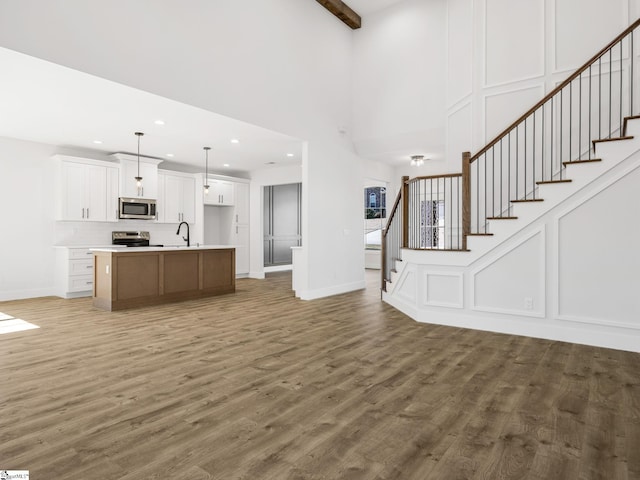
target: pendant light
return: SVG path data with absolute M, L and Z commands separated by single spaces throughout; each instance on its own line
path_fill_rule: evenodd
M 134 177 L 136 181 L 136 187 L 141 189 L 142 185 L 142 178 L 140 175 L 140 137 L 144 135 L 144 133 L 140 132 L 134 132 L 138 139 L 137 142 L 137 175 L 138 176 Z
M 202 147 L 205 151 L 205 176 L 204 193 L 207 194 L 209 193 L 208 176 L 208 156 L 209 150 L 212 148 L 208 147 Z

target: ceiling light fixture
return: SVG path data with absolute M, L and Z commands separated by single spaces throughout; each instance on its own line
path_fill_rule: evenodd
M 209 193 L 209 189 L 210 187 L 208 184 L 208 156 L 209 150 L 212 148 L 208 147 L 202 147 L 204 148 L 206 157 L 205 158 L 205 176 L 204 193 L 207 194 Z
M 165 125 L 165 122 L 164 121 L 159 119 L 160 120 L 156 120 L 154 123 L 157 125 Z
M 144 135 L 144 133 L 140 132 L 134 132 L 138 139 L 137 142 L 137 176 L 135 177 L 136 183 L 137 188 L 141 188 L 142 184 L 142 178 L 140 175 L 140 137 Z
M 100 140 L 94 140 L 93 143 L 96 144 L 101 144 L 104 143 Z
M 174 157 L 174 154 L 172 153 L 168 153 L 166 154 L 165 155 L 165 156 L 170 158 Z
M 231 165 L 227 163 L 226 163 L 222 165 L 225 167 L 229 167 Z
M 422 155 L 412 155 L 410 165 L 413 166 L 422 166 L 424 163 L 424 156 Z
M 236 144 L 240 143 L 238 139 L 234 138 L 230 140 L 231 143 Z
M 287 153 L 286 156 L 289 157 L 294 157 L 294 154 L 292 153 Z

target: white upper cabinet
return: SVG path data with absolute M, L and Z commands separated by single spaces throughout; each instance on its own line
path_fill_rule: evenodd
M 208 195 L 203 193 L 203 198 L 204 204 L 211 205 L 220 205 L 229 206 L 234 205 L 234 183 L 226 180 L 212 179 L 207 180 L 210 187 Z
M 118 170 L 117 166 L 103 162 L 75 157 L 57 155 L 53 158 L 58 162 L 57 187 L 57 219 L 72 221 L 117 221 L 117 186 Z
M 158 176 L 159 180 L 159 194 L 157 198 L 158 221 L 162 223 L 178 223 L 185 221 L 191 224 L 195 222 L 195 178 L 187 174 L 170 174 L 162 171 Z
M 158 165 L 162 161 L 148 158 L 140 158 L 139 167 L 139 176 L 142 177 L 141 186 L 137 188 L 137 183 L 135 179 L 138 175 L 138 163 L 137 156 L 128 154 L 115 154 L 111 155 L 118 160 L 120 165 L 120 181 L 119 196 L 129 198 L 138 198 L 157 199 L 159 190 L 158 185 Z
M 234 183 L 234 200 L 235 204 L 234 209 L 234 216 L 233 221 L 238 224 L 249 224 L 249 183 Z

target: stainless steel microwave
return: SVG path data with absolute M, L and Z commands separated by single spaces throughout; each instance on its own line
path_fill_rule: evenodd
M 157 212 L 156 209 L 156 200 L 152 199 L 134 198 L 125 198 L 121 197 L 119 200 L 119 219 L 140 219 L 151 220 L 156 219 Z

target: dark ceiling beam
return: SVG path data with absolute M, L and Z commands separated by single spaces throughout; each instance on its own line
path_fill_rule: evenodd
M 324 6 L 328 10 L 351 28 L 355 30 L 361 27 L 361 17 L 346 4 L 340 0 L 317 0 L 317 2 Z

